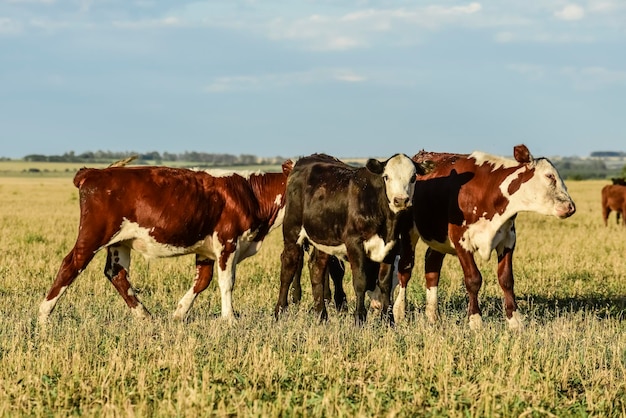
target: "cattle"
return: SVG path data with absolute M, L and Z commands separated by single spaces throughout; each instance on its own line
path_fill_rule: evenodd
M 523 324 L 515 299 L 512 261 L 516 242 L 515 219 L 518 212 L 531 212 L 563 218 L 569 217 L 575 213 L 575 205 L 561 177 L 551 162 L 545 158 L 534 158 L 525 145 L 514 146 L 514 160 L 479 152 L 468 154 L 437 153 L 421 151 L 412 158 L 416 163 L 430 159 L 434 164 L 434 170 L 416 181 L 413 199 L 413 218 L 416 228 L 411 236 L 412 247 L 402 249 L 400 260 L 399 286 L 393 307 L 394 317 L 397 323 L 405 317 L 406 287 L 411 275 L 405 271 L 413 262 L 415 244 L 420 237 L 428 246 L 425 256 L 426 300 L 425 315 L 433 323 L 438 319 L 437 292 L 442 264 L 446 254 L 456 255 L 462 267 L 465 286 L 469 297 L 468 312 L 470 328 L 475 329 L 482 327 L 481 312 L 478 301 L 478 294 L 482 284 L 482 277 L 474 259 L 475 253 L 486 261 L 490 258 L 492 251 L 496 250 L 498 263 L 497 276 L 504 295 L 504 309 L 510 329 L 522 328 Z
M 424 174 L 423 165 L 415 163 L 405 154 L 396 154 L 384 162 L 370 158 L 364 167 L 353 167 L 333 157 L 323 154 L 315 154 L 297 160 L 288 181 L 283 232 L 284 247 L 281 256 L 280 292 L 275 309 L 276 318 L 286 309 L 288 292 L 293 279 L 301 265 L 305 247 L 310 245 L 316 249 L 310 261 L 312 292 L 316 312 L 323 321 L 328 318 L 323 294 L 324 280 L 330 257 L 334 256 L 349 262 L 352 272 L 354 289 L 356 296 L 355 320 L 359 325 L 366 320 L 366 311 L 364 301 L 366 291 L 376 291 L 380 263 L 390 263 L 395 255 L 395 248 L 400 234 L 399 225 L 411 225 L 409 208 L 411 204 L 416 176 Z M 378 285 L 382 294 L 383 313 L 390 303 L 390 283 L 384 279 Z
M 626 213 L 626 186 L 617 184 L 610 184 L 612 185 L 607 185 L 602 188 L 601 192 L 602 214 L 604 225 L 608 227 L 608 218 L 611 211 L 616 211 L 616 221 L 619 225 L 620 215 Z M 624 226 L 626 227 L 626 222 L 623 222 Z
M 39 322 L 44 325 L 56 304 L 67 288 L 86 267 L 99 250 L 106 249 L 107 255 L 104 273 L 136 317 L 149 317 L 150 313 L 138 299 L 129 281 L 130 254 L 132 249 L 149 259 L 195 254 L 196 273 L 193 285 L 180 300 L 174 314 L 175 319 L 184 320 L 198 294 L 208 287 L 216 265 L 221 297 L 221 316 L 228 320 L 233 320 L 232 295 L 237 264 L 258 252 L 266 235 L 283 222 L 287 178 L 293 167 L 292 161 L 288 160 L 282 164 L 282 172 L 214 175 L 206 171 L 164 167 L 110 167 L 102 169 L 84 168 L 78 171 L 74 178 L 74 184 L 79 189 L 80 223 L 75 245 L 63 260 L 55 280 L 39 308 Z

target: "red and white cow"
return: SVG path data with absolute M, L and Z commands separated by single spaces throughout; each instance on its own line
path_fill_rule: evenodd
M 365 167 L 355 168 L 333 157 L 323 154 L 316 154 L 297 160 L 289 178 L 286 192 L 287 199 L 283 232 L 284 249 L 281 255 L 281 285 L 275 312 L 276 317 L 287 307 L 288 291 L 294 278 L 302 267 L 304 248 L 309 245 L 315 248 L 310 266 L 312 290 L 316 313 L 323 319 L 328 318 L 324 300 L 324 282 L 328 280 L 328 264 L 332 256 L 348 260 L 351 267 L 356 298 L 355 320 L 358 324 L 364 322 L 367 314 L 364 303 L 366 291 L 375 291 L 379 274 L 379 263 L 392 264 L 400 234 L 399 226 L 403 218 L 410 220 L 410 208 L 416 176 L 424 174 L 424 165 L 415 163 L 404 154 L 397 154 L 385 161 L 369 159 Z M 390 304 L 391 282 L 381 281 L 377 284 L 382 294 L 380 302 L 384 313 Z
M 227 319 L 233 319 L 232 296 L 236 266 L 242 260 L 257 253 L 269 231 L 281 224 L 284 211 L 286 182 L 293 165 L 291 161 L 285 161 L 281 173 L 264 173 L 212 175 L 204 171 L 163 167 L 111 167 L 103 169 L 86 168 L 79 170 L 74 179 L 80 198 L 80 222 L 77 240 L 73 248 L 63 260 L 55 280 L 39 308 L 39 322 L 45 323 L 65 290 L 86 267 L 98 250 L 106 248 L 107 254 L 105 274 L 137 317 L 148 317 L 149 313 L 137 298 L 128 279 L 131 249 L 151 258 L 178 256 L 189 254 L 196 254 L 196 274 L 193 285 L 178 303 L 174 318 L 181 320 L 185 318 L 197 295 L 209 286 L 216 263 L 222 304 L 221 315 Z
M 614 184 L 604 186 L 601 191 L 602 215 L 605 226 L 607 226 L 608 217 L 611 211 L 616 211 L 616 221 L 619 225 L 620 215 L 621 215 L 626 213 L 626 186 L 614 181 Z M 626 227 L 626 222 L 624 222 L 624 226 Z
M 415 245 L 419 236 L 428 246 L 425 259 L 426 297 L 426 316 L 431 322 L 438 318 L 437 291 L 443 260 L 446 254 L 456 254 L 463 270 L 465 284 L 469 297 L 468 315 L 470 328 L 480 328 L 482 324 L 481 312 L 478 302 L 478 293 L 482 284 L 482 277 L 474 259 L 474 253 L 487 260 L 495 249 L 498 259 L 498 280 L 503 291 L 506 316 L 510 328 L 520 328 L 522 323 L 515 299 L 512 261 L 516 240 L 515 219 L 518 212 L 533 212 L 565 219 L 575 213 L 575 205 L 561 177 L 551 162 L 545 158 L 533 158 L 525 145 L 514 146 L 514 160 L 477 152 L 468 155 L 444 153 L 420 152 L 412 158 L 417 162 L 428 160 L 434 162 L 434 170 L 416 181 L 413 202 L 414 223 L 418 234 L 412 233 L 412 241 Z M 405 316 L 406 286 L 411 274 L 400 273 L 398 277 L 400 286 L 393 308 L 395 320 L 400 321 Z M 414 245 L 403 252 L 400 262 L 404 267 L 413 263 Z

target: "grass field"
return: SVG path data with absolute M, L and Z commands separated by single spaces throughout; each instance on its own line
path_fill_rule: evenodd
M 1 254 L 0 259 L 0 416 L 271 416 L 358 416 L 367 417 L 452 416 L 581 416 L 626 417 L 626 230 L 611 217 L 608 228 L 601 223 L 600 202 L 601 180 L 567 183 L 579 211 L 570 219 L 562 220 L 522 213 L 517 221 L 518 243 L 515 259 L 516 291 L 526 327 L 520 332 L 509 332 L 503 317 L 501 294 L 495 275 L 495 258 L 479 263 L 485 279 L 481 294 L 484 328 L 476 333 L 468 328 L 461 270 L 455 258 L 446 258 L 439 290 L 441 319 L 437 325 L 427 325 L 423 311 L 425 296 L 421 263 L 424 246 L 419 243 L 417 265 L 408 290 L 408 320 L 391 329 L 372 314 L 363 328 L 354 327 L 352 316 L 330 310 L 327 324 L 319 324 L 308 311 L 311 301 L 308 277 L 303 281 L 304 300 L 276 323 L 272 311 L 278 295 L 281 242 L 280 230 L 273 232 L 258 255 L 240 264 L 233 302 L 240 318 L 232 325 L 219 319 L 220 300 L 216 281 L 198 298 L 185 324 L 170 320 L 178 300 L 192 284 L 193 256 L 150 261 L 134 256 L 130 277 L 146 307 L 154 313 L 151 321 L 136 320 L 102 272 L 105 254 L 99 254 L 61 299 L 46 331 L 38 328 L 36 318 L 38 306 L 51 284 L 61 261 L 75 241 L 78 223 L 78 199 L 70 175 L 35 177 L 0 177 Z M 348 300 L 354 302 L 350 277 L 346 275 Z

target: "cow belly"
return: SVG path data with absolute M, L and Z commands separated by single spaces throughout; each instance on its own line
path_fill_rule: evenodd
M 424 243 L 434 250 L 443 254 L 447 254 L 456 255 L 456 250 L 451 244 L 448 238 L 444 243 L 433 240 L 427 240 L 423 239 Z
M 387 255 L 391 251 L 395 244 L 395 241 L 385 242 L 383 238 L 378 235 L 374 235 L 365 241 L 363 244 L 366 255 L 372 260 L 376 262 L 382 262 Z
M 395 245 L 395 241 L 385 242 L 383 238 L 378 235 L 374 235 L 363 242 L 363 248 L 368 258 L 376 262 L 382 262 L 384 258 L 388 255 Z M 347 249 L 345 243 L 343 243 L 336 245 L 329 245 L 321 244 L 310 237 L 306 230 L 302 227 L 297 243 L 302 246 L 305 241 L 307 241 L 317 249 L 325 253 L 336 256 L 339 258 L 347 259 Z
M 143 227 L 136 223 L 125 219 L 122 223 L 120 229 L 104 247 L 122 243 L 138 252 L 147 258 L 157 258 L 179 256 L 194 253 L 200 254 L 207 258 L 216 259 L 216 254 L 220 252 L 214 248 L 215 244 L 219 243 L 213 236 L 209 236 L 205 239 L 198 242 L 192 246 L 188 247 L 175 246 L 167 243 L 158 242 L 154 237 L 150 235 L 151 229 Z
M 300 232 L 297 244 L 301 246 L 307 241 L 317 249 L 325 253 L 336 256 L 339 258 L 347 259 L 347 252 L 346 245 L 343 243 L 336 245 L 326 245 L 318 243 L 309 236 L 303 226 Z

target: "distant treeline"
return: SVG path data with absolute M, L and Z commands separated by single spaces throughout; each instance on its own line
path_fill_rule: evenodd
M 24 157 L 24 161 L 37 162 L 73 162 L 89 164 L 94 163 L 108 163 L 137 155 L 139 162 L 162 164 L 175 163 L 189 163 L 194 165 L 207 167 L 216 166 L 280 165 L 286 158 L 279 156 L 267 158 L 248 154 L 235 155 L 198 152 L 171 153 L 167 152 L 160 153 L 156 151 L 146 153 L 130 152 L 115 152 L 107 151 L 85 152 L 78 155 L 71 151 L 60 155 L 50 155 L 32 154 Z M 591 153 L 592 158 L 584 158 L 570 157 L 552 160 L 563 178 L 576 180 L 593 179 L 601 179 L 619 176 L 626 176 L 626 167 L 614 162 L 609 166 L 604 162 L 616 157 L 626 157 L 626 152 L 598 151 Z
M 602 179 L 619 176 L 626 176 L 626 166 L 615 165 L 611 167 L 608 167 L 604 160 L 597 158 L 591 159 L 565 158 L 553 161 L 553 163 L 563 178 L 575 180 L 596 179 Z
M 37 162 L 63 162 L 92 163 L 106 163 L 123 159 L 132 156 L 137 155 L 139 161 L 150 161 L 158 164 L 170 162 L 186 162 L 205 165 L 216 166 L 259 165 L 270 165 L 281 164 L 286 158 L 279 156 L 267 158 L 248 154 L 235 155 L 227 154 L 220 154 L 197 152 L 172 153 L 166 152 L 160 153 L 156 151 L 146 153 L 132 152 L 116 152 L 106 151 L 86 152 L 79 154 L 72 151 L 59 155 L 51 155 L 31 154 L 24 157 L 24 161 Z
M 624 152 L 608 151 L 595 151 L 590 154 L 591 157 L 607 158 L 610 157 L 626 157 L 626 153 Z

